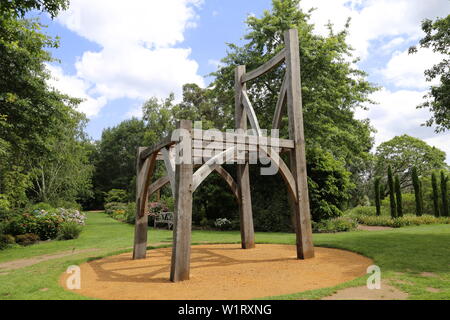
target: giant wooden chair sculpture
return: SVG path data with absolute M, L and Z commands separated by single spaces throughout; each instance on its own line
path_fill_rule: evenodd
M 242 249 L 254 248 L 254 236 L 250 189 L 248 151 L 241 160 L 236 155 L 240 145 L 249 150 L 262 152 L 276 164 L 287 186 L 291 199 L 291 205 L 295 218 L 297 254 L 298 259 L 305 259 L 314 257 L 311 227 L 307 180 L 301 94 L 299 47 L 297 29 L 285 31 L 285 48 L 266 63 L 253 71 L 246 72 L 245 66 L 238 66 L 235 71 L 235 129 L 246 129 L 248 119 L 255 135 L 235 134 L 226 133 L 227 138 L 233 138 L 233 142 L 215 144 L 214 149 L 220 148 L 219 153 L 206 160 L 193 174 L 194 165 L 201 157 L 212 141 L 221 140 L 209 132 L 192 128 L 192 122 L 182 119 L 177 126 L 184 135 L 171 135 L 156 145 L 148 148 L 139 148 L 137 156 L 137 205 L 133 259 L 141 259 L 146 257 L 148 217 L 146 211 L 148 196 L 169 182 L 175 199 L 175 218 L 170 279 L 175 282 L 189 279 L 192 209 L 193 192 L 211 172 L 215 171 L 223 177 L 235 195 L 239 204 L 240 216 Z M 261 131 L 256 116 L 246 92 L 246 82 L 256 78 L 271 70 L 284 61 L 286 66 L 286 71 L 273 118 L 273 129 L 279 129 L 283 107 L 287 105 L 289 124 L 289 139 L 280 139 L 276 138 L 260 139 Z M 167 172 L 167 176 L 150 183 L 157 160 L 164 160 Z M 237 164 L 237 181 L 222 167 L 221 163 L 232 160 Z M 272 146 L 278 147 L 289 152 L 290 160 L 290 169 L 286 164 Z M 182 148 L 183 158 L 191 161 L 175 161 L 177 151 L 176 147 L 181 145 L 189 147 Z

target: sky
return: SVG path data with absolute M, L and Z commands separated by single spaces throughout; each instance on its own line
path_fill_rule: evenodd
M 141 116 L 141 106 L 150 97 L 166 98 L 172 91 L 180 99 L 183 83 L 196 83 L 204 88 L 212 79 L 207 75 L 216 70 L 221 58 L 226 55 L 227 43 L 242 44 L 247 28 L 244 22 L 248 15 L 261 16 L 263 10 L 271 9 L 271 0 L 127 0 L 125 6 L 123 0 L 71 0 L 70 7 L 53 21 L 45 14 L 40 14 L 43 23 L 47 25 L 46 34 L 60 37 L 60 47 L 51 51 L 60 62 L 47 65 L 52 75 L 50 84 L 64 93 L 86 100 L 78 107 L 90 120 L 86 131 L 94 139 L 99 139 L 104 128 L 115 126 L 123 120 Z M 347 19 L 351 17 L 349 42 L 355 50 L 354 55 L 360 57 L 357 67 L 367 72 L 369 81 L 381 88 L 370 97 L 378 104 L 368 106 L 368 110 L 357 110 L 355 116 L 360 119 L 368 118 L 377 131 L 374 135 L 376 145 L 404 133 L 421 139 L 447 153 L 447 161 L 450 165 L 450 133 L 435 134 L 434 128 L 421 126 L 430 116 L 428 109 L 417 109 L 430 84 L 426 82 L 423 72 L 443 58 L 429 49 L 419 49 L 418 54 L 408 55 L 408 47 L 416 44 L 423 35 L 420 25 L 424 18 L 434 19 L 450 14 L 450 0 L 302 0 L 300 6 L 303 11 L 315 8 L 311 15 L 311 22 L 315 24 L 314 33 L 326 35 L 325 25 L 329 20 L 337 30 L 342 29 Z

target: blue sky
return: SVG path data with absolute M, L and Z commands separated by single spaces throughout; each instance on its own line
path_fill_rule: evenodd
M 250 14 L 261 15 L 263 10 L 271 8 L 271 0 L 164 0 L 130 0 L 125 3 L 119 0 L 71 0 L 71 7 L 52 22 L 44 13 L 40 15 L 43 22 L 48 25 L 47 33 L 61 38 L 61 47 L 52 51 L 54 56 L 61 60 L 60 64 L 54 63 L 49 68 L 53 76 L 51 84 L 68 94 L 86 99 L 80 108 L 90 119 L 87 131 L 95 139 L 99 139 L 104 128 L 113 126 L 132 116 L 139 116 L 142 103 L 151 96 L 163 98 L 173 91 L 179 98 L 182 84 L 193 81 L 205 87 L 211 79 L 205 76 L 215 70 L 218 62 L 226 54 L 227 42 L 239 43 L 246 32 L 245 18 Z M 420 103 L 428 85 L 424 80 L 423 71 L 442 58 L 428 50 L 421 50 L 414 56 L 407 54 L 408 46 L 415 44 L 422 35 L 419 22 L 425 18 L 434 18 L 450 13 L 450 2 L 446 0 L 303 0 L 300 5 L 305 11 L 313 6 L 317 8 L 312 14 L 311 21 L 316 24 L 316 33 L 325 34 L 324 24 L 330 20 L 338 29 L 342 27 L 348 17 L 352 18 L 349 41 L 355 49 L 355 54 L 362 58 L 357 67 L 369 72 L 369 80 L 383 88 L 371 97 L 379 103 L 366 111 L 359 110 L 355 115 L 360 118 L 369 118 L 378 131 L 375 136 L 377 144 L 404 133 L 420 138 L 450 154 L 450 134 L 434 134 L 433 129 L 419 126 L 430 116 L 427 110 L 418 110 L 414 107 Z

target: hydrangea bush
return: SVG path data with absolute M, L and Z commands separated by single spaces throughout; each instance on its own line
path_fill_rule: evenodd
M 36 217 L 39 218 L 52 217 L 57 218 L 61 223 L 64 222 L 71 222 L 75 223 L 79 225 L 85 225 L 86 217 L 86 215 L 74 209 L 69 209 L 59 208 L 53 211 L 39 210 L 35 210 L 31 213 Z

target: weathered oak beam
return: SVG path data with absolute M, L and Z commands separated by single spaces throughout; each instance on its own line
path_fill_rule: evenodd
M 150 156 L 152 154 L 156 152 L 159 152 L 162 148 L 170 146 L 179 141 L 175 139 L 174 140 L 171 133 L 170 135 L 162 139 L 161 140 L 161 141 L 154 145 L 150 147 L 145 148 L 141 153 L 140 157 L 143 161 L 144 160 Z
M 286 96 L 287 86 L 286 75 L 283 79 L 282 85 L 281 87 L 276 106 L 273 119 L 272 126 L 273 129 L 279 129 L 281 125 L 283 106 L 285 105 L 286 101 Z
M 224 163 L 228 160 L 233 158 L 235 155 L 236 147 L 232 147 L 222 152 L 221 152 L 210 159 L 204 164 L 194 173 L 193 178 L 193 184 L 192 188 L 194 192 L 197 188 L 207 176 L 219 166 Z
M 239 82 L 244 83 L 254 79 L 268 72 L 284 61 L 286 53 L 285 54 L 285 49 L 283 49 L 272 58 L 264 64 L 259 67 L 258 68 L 251 71 L 242 75 Z
M 294 141 L 290 139 L 287 139 L 261 136 L 244 134 L 239 133 L 227 132 L 220 134 L 207 130 L 193 129 L 195 135 L 193 139 L 195 148 L 202 143 L 205 145 L 209 145 L 204 143 L 210 141 L 215 144 L 212 146 L 220 146 L 220 142 L 226 143 L 230 143 L 230 147 L 233 143 L 251 145 L 257 145 L 261 144 L 276 147 L 274 146 L 279 146 L 281 148 L 294 148 Z
M 192 161 L 177 161 L 175 172 L 175 203 L 174 222 L 173 243 L 171 265 L 170 280 L 174 282 L 188 280 L 190 275 L 191 232 L 192 224 L 192 197 L 193 191 L 192 187 L 193 171 L 193 166 Z M 182 120 L 177 125 L 177 129 L 182 129 L 188 132 L 192 133 L 192 121 Z M 183 135 L 183 142 L 187 145 L 191 143 L 191 135 Z
M 292 29 L 285 32 L 284 36 L 285 40 L 286 56 L 287 104 L 289 123 L 289 130 L 290 138 L 294 141 L 295 147 L 291 154 L 291 168 L 297 187 L 297 202 L 294 206 L 294 212 L 296 223 L 296 233 L 297 255 L 298 259 L 305 259 L 314 257 L 314 249 L 312 241 L 312 233 L 308 191 L 305 149 L 305 144 L 301 92 L 300 65 L 298 34 L 297 29 Z
M 239 207 L 240 219 L 241 245 L 243 249 L 249 249 L 255 246 L 254 230 L 252 212 L 249 173 L 249 165 L 247 161 L 243 164 L 237 164 L 237 183 L 239 187 L 239 193 L 240 203 Z M 242 94 L 246 89 L 246 85 L 240 81 L 245 73 L 245 66 L 238 66 L 235 70 L 235 128 L 245 130 L 247 129 L 247 117 L 246 112 L 242 105 Z
M 241 95 L 242 99 L 242 103 L 244 106 L 251 125 L 252 129 L 256 131 L 256 135 L 258 136 L 262 136 L 261 130 L 259 124 L 257 117 L 246 92 L 244 90 Z

